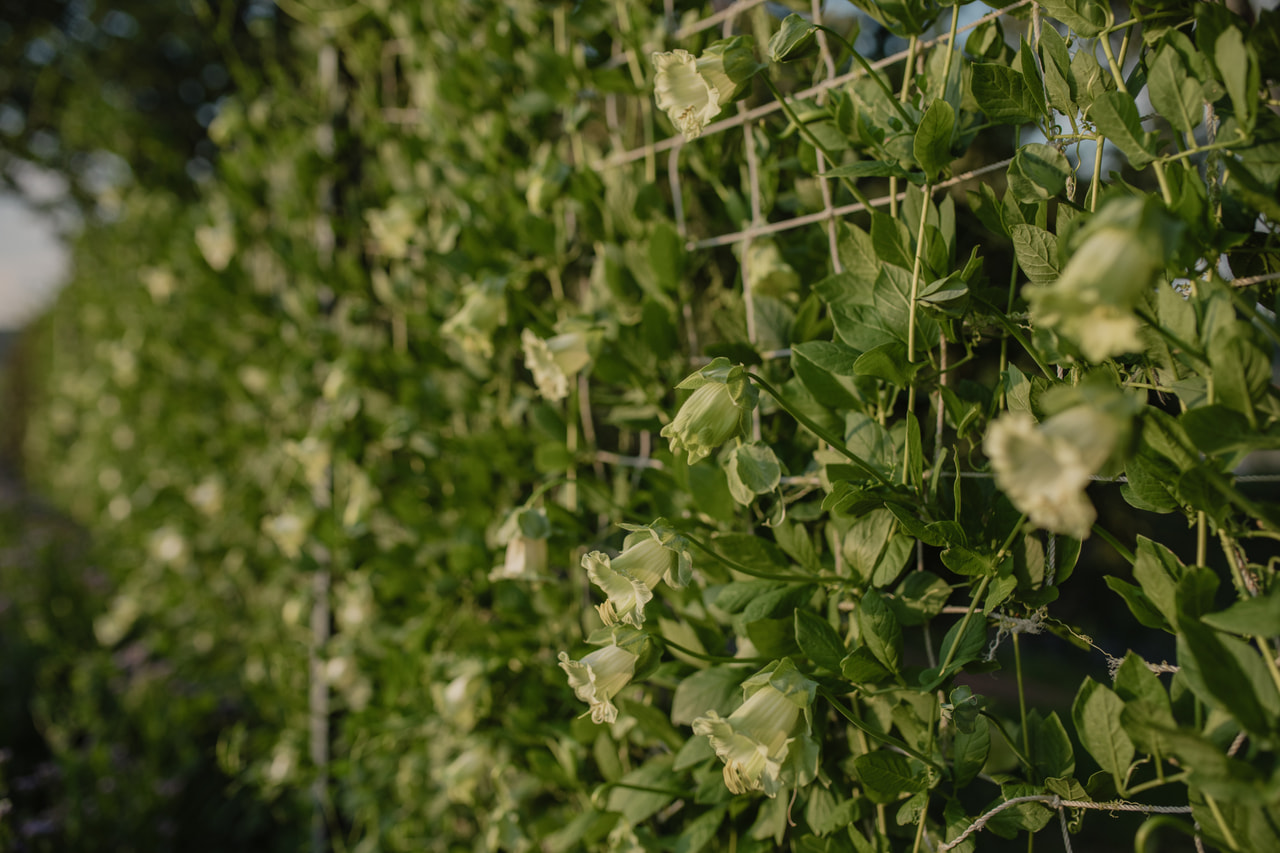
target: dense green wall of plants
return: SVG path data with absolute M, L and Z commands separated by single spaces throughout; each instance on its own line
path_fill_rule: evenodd
M 143 743 L 215 754 L 223 772 L 299 831 L 314 810 L 317 845 L 356 850 L 970 850 L 1027 832 L 1096 831 L 1105 813 L 1140 805 L 1119 844 L 1182 830 L 1221 850 L 1277 850 L 1280 594 L 1267 555 L 1280 530 L 1278 505 L 1233 479 L 1246 451 L 1278 448 L 1272 372 L 1280 130 L 1269 91 L 1280 56 L 1273 13 L 1255 28 L 1217 4 L 1150 3 L 1114 10 L 1092 0 L 1027 3 L 960 33 L 981 4 L 860 2 L 907 56 L 874 72 L 842 46 L 848 20 L 825 33 L 756 5 L 734 18 L 734 41 L 695 26 L 710 9 L 674 3 L 677 21 L 633 3 L 438 2 L 313 8 L 290 2 L 292 48 L 223 106 L 209 133 L 220 149 L 217 174 L 195 207 L 154 188 L 127 192 L 114 219 L 77 240 L 75 279 L 42 327 L 46 392 L 28 426 L 29 471 L 90 533 L 110 591 L 92 632 L 115 656 L 75 665 L 146 668 Z M 1070 704 L 1027 707 L 1022 657 L 1071 648 Z M 1136 652 L 1091 646 L 1089 606 L 1115 600 L 1141 651 L 1164 648 L 1181 669 L 1157 675 Z M 1117 492 L 1145 518 L 1162 513 L 1195 531 L 1191 548 L 1131 536 L 1130 522 L 1094 511 Z M 42 709 L 42 729 L 58 751 L 104 736 L 88 704 Z M 888 194 L 893 201 L 807 226 L 703 248 L 698 241 Z M 719 133 L 712 120 L 761 107 L 758 117 Z M 805 86 L 848 71 L 852 79 L 801 97 Z M 684 145 L 621 156 L 683 131 Z M 1004 680 L 1017 699 L 983 699 Z

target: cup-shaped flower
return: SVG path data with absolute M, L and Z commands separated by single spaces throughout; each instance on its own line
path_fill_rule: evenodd
M 816 692 L 816 683 L 802 676 L 790 659 L 784 659 L 769 666 L 742 684 L 747 701 L 725 719 L 712 710 L 692 722 L 694 734 L 708 737 L 717 755 L 724 763 L 723 776 L 726 786 L 734 795 L 761 790 L 769 797 L 775 797 L 783 785 L 783 771 L 795 739 L 807 736 L 810 725 L 810 709 Z
M 601 648 L 588 654 L 580 661 L 572 661 L 566 652 L 559 652 L 559 665 L 565 672 L 578 699 L 589 704 L 592 719 L 594 723 L 616 722 L 618 710 L 611 700 L 630 682 L 634 674 L 639 654 L 615 643 Z
M 596 607 L 605 626 L 623 623 L 639 627 L 643 625 L 645 605 L 653 598 L 652 588 L 662 577 L 668 563 L 666 557 L 645 546 L 643 554 L 636 554 L 634 559 L 628 561 L 631 571 L 616 568 L 609 556 L 599 551 L 591 552 L 583 556 L 582 565 L 586 570 L 590 580 L 604 592 L 607 600 Z M 639 578 L 632 571 L 640 572 Z
M 624 540 L 623 553 L 613 561 L 614 567 L 628 571 L 637 577 L 641 576 L 632 568 L 631 555 L 634 551 L 637 561 L 644 555 L 650 555 L 655 568 L 659 565 L 666 566 L 661 576 L 669 586 L 677 588 L 688 584 L 692 574 L 692 556 L 688 540 L 664 518 L 659 518 L 648 525 L 619 525 L 632 533 Z M 655 552 L 651 543 L 656 543 L 662 548 L 661 552 Z
M 745 35 L 712 43 L 698 59 L 686 51 L 679 49 L 667 52 L 655 52 L 652 56 L 655 68 L 655 99 L 658 107 L 666 112 L 672 122 L 688 141 L 697 138 L 705 126 L 712 121 L 722 108 L 745 91 L 747 81 L 763 67 L 755 61 L 752 39 Z
M 758 400 L 758 389 L 749 381 L 744 366 L 731 364 L 726 358 L 718 357 L 708 366 L 686 378 L 676 388 L 696 389 L 682 406 L 671 423 L 662 428 L 661 435 L 669 439 L 672 452 L 684 450 L 691 465 L 709 455 L 718 446 L 745 431 L 752 411 Z
M 655 82 L 655 98 L 658 108 L 665 111 L 674 125 L 678 128 L 687 140 L 695 139 L 721 110 L 721 97 L 717 88 L 705 77 L 698 73 L 695 56 L 684 50 L 678 49 L 667 52 L 655 52 L 652 57 L 656 69 Z
M 1034 324 L 1054 329 L 1091 362 L 1142 349 L 1141 324 L 1134 311 L 1153 287 L 1177 243 L 1182 226 L 1154 200 L 1129 197 L 1109 200 L 1072 238 L 1073 251 L 1057 281 L 1028 286 L 1025 291 Z
M 489 580 L 545 580 L 548 550 L 547 539 L 550 534 L 550 525 L 544 511 L 540 509 L 521 508 L 510 515 L 498 532 L 498 542 L 506 544 L 504 563 L 490 571 Z
M 1008 413 L 991 424 L 984 442 L 984 450 L 990 459 L 997 483 L 1016 507 L 1036 525 L 1053 532 L 1085 540 L 1089 535 L 1097 513 L 1085 493 L 1089 481 L 1111 454 L 1121 431 L 1113 417 L 1090 406 L 1079 405 L 1053 416 L 1039 427 L 1025 411 Z
M 538 390 L 547 400 L 560 400 L 565 398 L 569 391 L 569 380 L 590 363 L 597 332 L 578 330 L 544 339 L 526 327 L 521 338 L 527 367 L 533 375 Z
M 506 304 L 500 288 L 485 286 L 471 286 L 465 290 L 466 297 L 461 307 L 441 326 L 441 334 L 448 339 L 455 341 L 464 352 L 486 358 L 493 357 L 492 337 L 497 328 L 506 322 Z

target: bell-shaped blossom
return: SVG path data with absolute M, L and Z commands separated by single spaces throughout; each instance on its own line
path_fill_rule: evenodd
M 783 772 L 795 741 L 808 735 L 810 724 L 809 710 L 816 694 L 816 683 L 804 677 L 790 659 L 784 659 L 769 666 L 743 684 L 746 701 L 725 719 L 713 710 L 695 719 L 692 724 L 695 735 L 708 737 L 717 755 L 724 763 L 723 776 L 726 786 L 734 795 L 761 790 L 769 797 L 775 797 L 783 785 Z
M 526 366 L 533 375 L 538 390 L 547 400 L 560 400 L 569 395 L 569 380 L 590 363 L 597 333 L 589 330 L 573 331 L 546 339 L 542 338 L 526 327 L 521 336 Z
M 493 354 L 493 334 L 506 320 L 506 302 L 499 287 L 475 285 L 467 288 L 462 306 L 443 324 L 440 331 L 444 337 L 457 343 L 464 352 L 489 359 Z
M 606 594 L 606 601 L 597 608 L 603 622 L 608 626 L 623 623 L 639 627 L 643 625 L 645 605 L 653 598 L 653 590 L 662 579 L 674 587 L 684 586 L 690 578 L 692 561 L 685 541 L 660 519 L 648 527 L 627 526 L 634 532 L 624 541 L 623 551 L 614 559 L 599 551 L 585 554 L 581 562 L 590 580 Z
M 498 533 L 498 541 L 506 545 L 503 565 L 494 568 L 489 575 L 489 580 L 545 580 L 548 557 L 548 538 L 550 534 L 550 524 L 543 510 L 539 509 L 521 508 L 509 516 Z
M 665 111 L 672 122 L 688 141 L 697 138 L 705 126 L 711 122 L 722 108 L 720 92 L 707 78 L 698 72 L 696 57 L 684 50 L 678 49 L 667 52 L 655 52 L 652 57 L 656 69 L 655 84 L 655 98 L 658 108 Z
M 750 415 L 758 400 L 758 391 L 748 379 L 742 365 L 733 365 L 725 358 L 719 357 L 706 367 L 683 380 L 676 388 L 695 389 L 679 410 L 672 422 L 662 428 L 661 435 L 669 439 L 672 452 L 686 451 L 690 465 L 704 458 L 720 445 L 745 431 Z
M 745 92 L 747 81 L 764 66 L 755 61 L 754 42 L 748 35 L 718 41 L 707 47 L 698 58 L 681 49 L 665 52 L 656 52 L 651 56 L 655 67 L 655 99 L 658 107 L 666 112 L 672 122 L 688 140 L 695 139 L 723 108 Z
M 1015 507 L 1041 528 L 1080 539 L 1088 538 L 1097 513 L 1084 492 L 1090 480 L 1110 455 L 1117 441 L 1119 430 L 1113 418 L 1089 406 L 1080 405 L 1055 415 L 1039 427 L 1026 412 L 1010 412 L 992 423 L 984 441 L 984 450 L 991 461 L 997 485 L 1009 498 Z
M 601 648 L 587 655 L 580 661 L 572 661 L 566 652 L 559 652 L 559 665 L 565 671 L 570 685 L 578 699 L 589 704 L 592 719 L 596 724 L 616 722 L 618 710 L 611 700 L 632 680 L 639 654 L 615 643 Z

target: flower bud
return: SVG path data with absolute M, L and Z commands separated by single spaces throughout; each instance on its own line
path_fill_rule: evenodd
M 747 379 L 745 369 L 740 365 L 732 365 L 722 357 L 680 383 L 677 387 L 696 389 L 680 409 L 673 421 L 661 430 L 661 435 L 669 439 L 672 452 L 683 450 L 688 454 L 689 463 L 693 464 L 709 455 L 717 447 L 745 430 L 749 416 L 758 399 L 758 390 Z
M 778 32 L 769 40 L 769 58 L 774 62 L 789 62 L 803 58 L 816 51 L 816 36 L 818 28 L 799 15 L 794 13 L 787 16 Z

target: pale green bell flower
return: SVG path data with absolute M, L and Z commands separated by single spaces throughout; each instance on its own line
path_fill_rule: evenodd
M 592 357 L 592 350 L 599 333 L 594 331 L 573 331 L 546 339 L 542 338 L 526 327 L 521 336 L 526 366 L 533 375 L 538 391 L 548 400 L 561 400 L 569 395 L 569 380 L 589 364 Z
M 565 671 L 570 685 L 578 699 L 589 704 L 592 719 L 596 724 L 616 722 L 618 711 L 612 700 L 632 679 L 639 655 L 621 646 L 614 644 L 599 649 L 587 655 L 580 661 L 572 661 L 564 651 L 559 653 L 559 665 Z
M 762 66 L 755 61 L 752 39 L 746 35 L 714 42 L 697 58 L 682 49 L 651 54 L 655 69 L 655 99 L 658 107 L 666 112 L 672 122 L 688 140 L 695 139 L 723 108 L 745 92 L 747 82 Z
M 456 342 L 464 352 L 485 358 L 491 358 L 493 354 L 493 336 L 495 331 L 506 322 L 506 301 L 500 288 L 487 285 L 470 285 L 464 289 L 465 297 L 462 306 L 441 327 L 440 331 L 443 336 Z
M 1024 513 L 1038 527 L 1079 539 L 1088 538 L 1097 513 L 1084 492 L 1090 481 L 1110 455 L 1118 439 L 1119 429 L 1113 418 L 1089 406 L 1080 405 L 1055 415 L 1039 426 L 1026 412 L 1009 412 L 993 422 L 988 430 L 983 447 L 991 462 L 997 484 L 1018 510 Z
M 816 683 L 801 675 L 789 658 L 770 665 L 742 684 L 747 700 L 726 719 L 712 710 L 692 722 L 694 734 L 708 737 L 717 755 L 724 763 L 723 778 L 731 793 L 740 794 L 760 790 L 770 797 L 775 797 L 782 787 L 784 765 L 796 740 L 807 736 L 810 725 L 809 710 L 816 694 Z
M 694 388 L 694 392 L 685 402 L 671 423 L 662 428 L 661 435 L 669 439 L 672 452 L 683 450 L 687 453 L 689 463 L 693 464 L 709 455 L 718 446 L 745 431 L 752 411 L 758 400 L 758 391 L 748 379 L 742 365 L 733 365 L 725 358 L 719 357 L 706 367 L 683 380 L 676 388 Z

